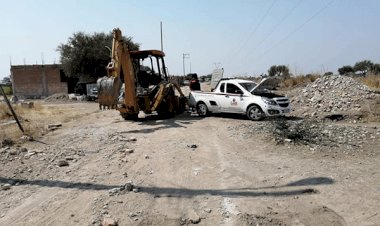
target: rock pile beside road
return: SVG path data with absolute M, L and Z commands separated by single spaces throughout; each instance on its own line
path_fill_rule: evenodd
M 69 101 L 69 96 L 67 94 L 61 93 L 56 93 L 58 94 L 54 94 L 44 99 L 45 102 L 65 102 Z
M 358 115 L 362 114 L 362 111 L 367 111 L 366 101 L 375 99 L 376 98 L 380 98 L 380 95 L 372 91 L 366 86 L 350 77 L 344 76 L 324 76 L 309 84 L 295 95 L 291 98 L 291 102 L 294 115 L 304 117 L 310 117 L 322 118 L 328 115 L 335 114 L 354 115 Z
M 345 153 L 350 154 L 358 152 L 362 152 L 366 150 L 368 146 L 375 145 L 380 138 L 380 129 L 376 126 L 370 126 L 342 124 L 335 123 L 329 124 L 308 119 L 300 120 L 283 120 L 274 120 L 258 122 L 242 123 L 236 126 L 232 126 L 228 127 L 228 130 L 233 131 L 234 137 L 243 140 L 248 139 L 258 134 L 262 134 L 270 140 L 277 144 L 293 145 L 293 144 L 310 146 L 311 150 L 330 151 L 334 149 L 341 150 Z M 366 153 L 370 155 L 373 153 Z

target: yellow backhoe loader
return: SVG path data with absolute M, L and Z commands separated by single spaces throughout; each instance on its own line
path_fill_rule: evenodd
M 123 41 L 121 31 L 117 28 L 113 30 L 113 37 L 111 61 L 107 66 L 107 76 L 97 80 L 98 92 L 98 101 L 100 109 L 117 109 L 125 120 L 132 120 L 137 119 L 140 111 L 149 114 L 155 112 L 164 117 L 170 117 L 183 112 L 185 108 L 187 100 L 178 85 L 173 83 L 169 82 L 164 60 L 164 52 L 157 50 L 129 51 L 127 44 Z

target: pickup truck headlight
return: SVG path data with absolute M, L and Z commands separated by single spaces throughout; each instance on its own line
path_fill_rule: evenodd
M 262 99 L 264 102 L 265 103 L 269 105 L 277 105 L 277 104 L 274 100 L 264 97 L 262 97 Z

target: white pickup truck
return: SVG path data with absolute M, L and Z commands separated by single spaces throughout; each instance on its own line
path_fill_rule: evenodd
M 286 96 L 281 96 L 271 92 L 267 89 L 273 80 L 269 78 L 264 79 L 258 84 L 252 81 L 239 79 L 221 79 L 213 92 L 191 91 L 189 98 L 189 106 L 196 109 L 200 116 L 205 116 L 211 113 L 223 113 L 221 112 L 231 113 L 246 114 L 249 119 L 254 120 L 260 120 L 266 117 L 278 116 L 282 116 L 290 112 L 290 105 L 289 100 Z

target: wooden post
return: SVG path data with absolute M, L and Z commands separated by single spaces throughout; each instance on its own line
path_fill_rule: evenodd
M 18 125 L 19 128 L 22 132 L 24 135 L 24 130 L 21 124 L 18 119 L 18 118 L 11 105 L 3 89 L 1 83 L 0 86 L 0 90 L 4 98 L 6 103 Z

